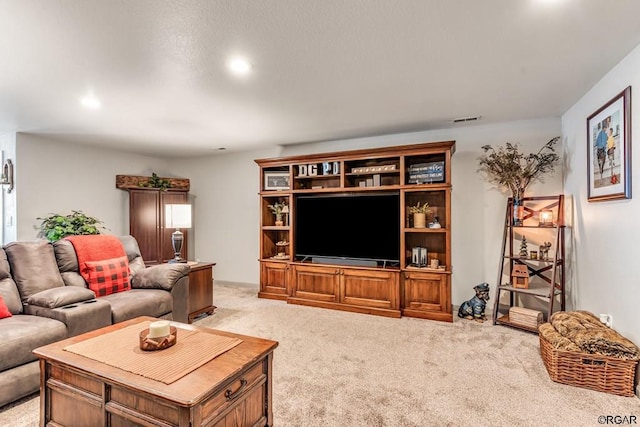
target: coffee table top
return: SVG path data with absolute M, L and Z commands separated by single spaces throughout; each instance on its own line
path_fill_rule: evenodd
M 64 350 L 67 346 L 139 323 L 157 320 L 150 317 L 141 317 L 116 324 L 35 349 L 34 354 L 40 358 L 50 362 L 63 364 L 99 377 L 105 381 L 121 384 L 171 401 L 181 406 L 194 406 L 220 389 L 228 380 L 244 368 L 262 359 L 277 347 L 278 343 L 274 341 L 174 322 L 172 324 L 181 328 L 231 337 L 240 338 L 242 343 L 217 357 L 171 384 L 165 384 Z

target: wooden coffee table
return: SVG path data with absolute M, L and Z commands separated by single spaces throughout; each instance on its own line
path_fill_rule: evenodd
M 278 342 L 183 324 L 173 323 L 181 328 L 232 337 L 240 338 L 242 343 L 208 362 L 185 376 L 170 384 L 160 382 L 63 350 L 67 346 L 138 323 L 156 319 L 141 317 L 38 348 L 34 352 L 40 359 L 41 378 L 40 393 L 40 426 L 129 426 L 133 425 L 154 426 L 272 426 L 272 366 L 273 350 L 278 346 Z

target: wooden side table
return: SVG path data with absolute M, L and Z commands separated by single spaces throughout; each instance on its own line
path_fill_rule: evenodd
M 195 318 L 205 313 L 212 315 L 216 307 L 213 304 L 213 268 L 217 263 L 201 262 L 194 263 L 188 262 L 191 269 L 189 276 L 189 308 L 188 323 L 192 323 Z

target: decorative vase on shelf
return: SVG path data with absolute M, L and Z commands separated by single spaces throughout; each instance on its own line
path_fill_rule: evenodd
M 275 225 L 278 226 L 283 226 L 283 218 L 282 214 L 276 214 L 276 218 Z
M 518 192 L 513 194 L 512 199 L 513 199 L 512 222 L 512 226 L 522 226 L 524 217 L 524 205 L 522 200 L 524 192 L 524 188 Z
M 426 228 L 426 214 L 424 213 L 414 213 L 414 228 Z

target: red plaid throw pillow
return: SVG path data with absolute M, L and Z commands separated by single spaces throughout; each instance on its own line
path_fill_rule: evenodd
M 127 256 L 100 261 L 86 261 L 83 270 L 83 276 L 88 277 L 88 288 L 95 292 L 97 297 L 105 296 L 113 293 L 125 291 L 130 289 L 129 278 L 129 266 Z
M 12 314 L 9 310 L 2 296 L 0 294 L 0 319 L 6 318 L 12 316 Z

